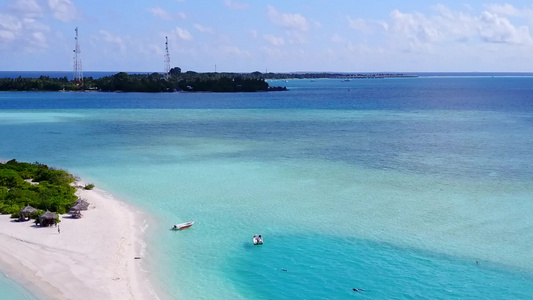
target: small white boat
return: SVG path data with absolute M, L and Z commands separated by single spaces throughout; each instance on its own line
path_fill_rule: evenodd
M 253 240 L 253 244 L 256 245 L 262 245 L 263 243 L 263 239 L 261 235 L 254 235 Z
M 172 227 L 172 229 L 176 230 L 180 230 L 188 228 L 192 226 L 195 222 L 193 221 L 188 221 L 190 222 L 180 223 L 182 224 L 177 224 Z

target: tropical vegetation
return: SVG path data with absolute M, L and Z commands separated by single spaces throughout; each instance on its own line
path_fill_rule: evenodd
M 75 194 L 76 190 L 71 184 L 75 180 L 74 176 L 63 170 L 54 169 L 38 162 L 32 163 L 18 162 L 14 159 L 4 163 L 0 163 L 0 213 L 5 214 L 10 214 L 14 217 L 18 217 L 21 209 L 28 205 L 43 211 L 48 210 L 62 214 L 66 213 L 77 199 Z
M 51 78 L 46 76 L 42 76 L 38 78 L 4 78 L 0 79 L 0 91 L 49 91 L 68 90 L 72 91 L 81 90 L 87 90 L 133 92 L 172 92 L 176 91 L 197 92 L 252 92 L 276 90 L 283 90 L 283 88 L 271 88 L 261 73 L 257 72 L 248 74 L 238 73 L 200 73 L 189 71 L 182 73 L 180 68 L 177 67 L 172 69 L 168 74 L 157 73 L 145 74 L 129 74 L 125 72 L 121 72 L 111 76 L 107 76 L 95 79 L 91 77 L 86 77 L 83 82 L 69 81 L 66 77 L 60 78 Z

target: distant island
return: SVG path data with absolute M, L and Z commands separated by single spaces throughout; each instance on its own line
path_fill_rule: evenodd
M 129 74 L 125 72 L 120 72 L 114 75 L 98 78 L 86 77 L 82 82 L 70 80 L 66 77 L 54 78 L 43 76 L 36 78 L 0 78 L 0 91 L 92 91 L 115 92 L 246 92 L 287 91 L 286 87 L 271 87 L 266 80 L 271 79 L 310 79 L 335 78 L 345 80 L 367 78 L 415 77 L 415 75 L 393 74 L 386 73 L 380 74 L 317 73 L 263 73 L 259 72 L 245 73 L 198 73 L 193 71 L 181 72 L 180 67 L 175 67 L 167 74 L 158 73 L 144 74 Z
M 182 73 L 180 68 L 176 67 L 170 70 L 168 74 L 157 73 L 147 74 L 129 74 L 125 72 L 120 72 L 114 75 L 95 79 L 91 77 L 84 78 L 83 82 L 70 80 L 66 77 L 56 78 L 51 78 L 47 76 L 42 76 L 38 78 L 0 78 L 0 91 L 92 91 L 115 92 L 176 92 L 180 91 L 187 92 L 239 92 L 284 91 L 286 87 L 270 87 L 262 75 L 255 73 L 246 74 L 242 73 L 200 73 L 189 71 Z

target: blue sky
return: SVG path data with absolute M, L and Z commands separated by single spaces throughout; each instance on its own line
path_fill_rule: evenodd
M 225 0 L 128 0 L 0 0 L 0 71 L 72 71 L 75 27 L 79 28 L 83 70 L 88 71 L 132 71 L 163 72 L 164 66 L 165 35 L 169 38 L 171 65 L 198 72 L 215 71 L 241 72 L 264 71 L 280 72 L 325 71 L 354 72 L 497 71 L 533 72 L 533 37 L 530 29 L 533 25 L 533 3 L 529 0 L 513 0 L 504 2 L 447 0 L 440 1 L 424 0 L 397 1 L 389 0 L 364 1 L 348 0 L 265 1 Z

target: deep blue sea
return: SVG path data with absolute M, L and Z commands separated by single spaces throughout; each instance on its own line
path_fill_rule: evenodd
M 0 158 L 41 163 L 64 168 L 150 214 L 144 260 L 160 299 L 531 299 L 533 294 L 533 101 L 533 76 L 445 76 L 412 78 L 341 80 L 290 80 L 270 83 L 288 87 L 288 92 L 222 94 L 203 93 L 0 92 Z M 21 287 L 1 279 L 0 290 L 23 299 L 31 299 Z M 168 229 L 174 224 L 195 219 L 196 224 L 188 230 L 175 232 Z M 265 242 L 263 246 L 252 246 L 253 234 L 262 234 Z

